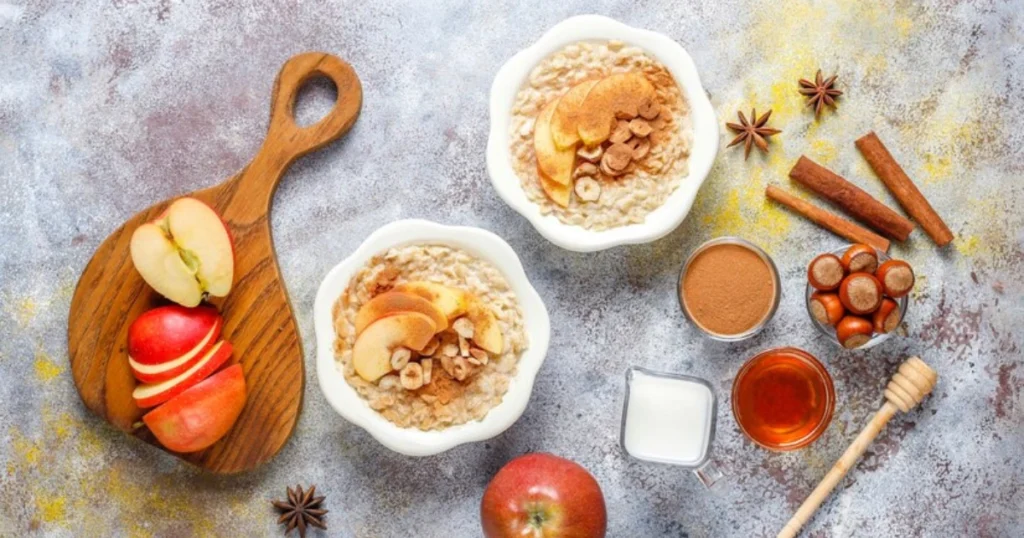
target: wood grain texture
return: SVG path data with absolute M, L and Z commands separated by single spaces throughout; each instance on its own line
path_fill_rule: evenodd
M 176 456 L 200 467 L 220 474 L 250 470 L 273 458 L 293 432 L 301 407 L 304 384 L 303 352 L 294 316 L 278 268 L 268 221 L 273 195 L 283 174 L 294 160 L 343 136 L 357 120 L 362 101 L 361 85 L 351 65 L 326 53 L 304 53 L 285 62 L 273 85 L 268 133 L 262 147 L 247 167 L 221 184 L 189 194 L 207 203 L 221 215 L 232 235 L 235 252 L 234 282 L 228 297 L 211 301 L 221 310 L 225 321 L 222 337 L 233 343 L 235 360 L 243 366 L 249 396 L 237 422 L 225 437 L 204 451 Z M 120 429 L 154 445 L 161 446 L 145 427 L 135 427 L 145 411 L 136 407 L 130 394 L 136 385 L 127 360 L 127 334 L 130 323 L 146 310 L 168 303 L 144 282 L 130 260 L 129 241 L 135 228 L 155 218 L 173 201 L 166 199 L 135 215 L 102 243 L 82 273 L 72 299 L 68 327 L 69 356 L 75 385 L 86 407 Z M 316 75 L 333 80 L 339 97 L 331 111 L 316 124 L 300 128 L 294 121 L 294 103 L 300 87 Z

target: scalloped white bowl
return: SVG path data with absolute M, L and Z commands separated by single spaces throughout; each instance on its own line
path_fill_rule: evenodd
M 314 319 L 317 347 L 317 374 L 320 387 L 329 403 L 343 418 L 365 430 L 389 449 L 410 456 L 426 456 L 441 453 L 461 444 L 485 440 L 499 435 L 511 426 L 523 413 L 529 401 L 536 376 L 545 358 L 550 338 L 550 321 L 545 305 L 528 280 L 518 256 L 506 242 L 493 233 L 478 228 L 441 225 L 427 220 L 409 219 L 391 223 L 376 230 L 348 257 L 329 271 L 318 290 L 314 306 Z M 331 308 L 347 287 L 352 276 L 376 254 L 389 248 L 422 243 L 441 244 L 458 248 L 487 261 L 499 269 L 513 290 L 523 312 L 528 348 L 521 354 L 516 372 L 502 401 L 481 420 L 434 431 L 424 431 L 414 428 L 402 428 L 388 421 L 370 407 L 345 380 L 334 354 L 335 333 Z
M 491 126 L 487 149 L 487 166 L 491 181 L 501 198 L 511 207 L 530 221 L 540 234 L 553 243 L 568 250 L 583 252 L 597 251 L 620 245 L 646 243 L 659 239 L 674 230 L 686 217 L 701 185 L 709 173 L 717 154 L 720 137 L 718 119 L 701 83 L 693 60 L 681 46 L 665 35 L 631 27 L 606 17 L 594 15 L 583 15 L 569 18 L 554 26 L 531 46 L 519 52 L 503 65 L 496 75 L 490 94 L 490 114 Z M 693 128 L 693 142 L 689 163 L 689 173 L 664 204 L 649 214 L 644 222 L 600 231 L 595 231 L 563 223 L 554 215 L 542 215 L 539 206 L 529 200 L 514 169 L 509 144 L 509 128 L 515 96 L 533 68 L 544 58 L 570 44 L 588 40 L 618 40 L 641 48 L 668 68 L 690 103 Z

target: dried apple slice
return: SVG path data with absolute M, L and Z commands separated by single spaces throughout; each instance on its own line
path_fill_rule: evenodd
M 356 340 L 352 350 L 353 365 L 356 372 L 363 380 L 373 382 L 392 371 L 391 358 L 393 350 L 400 346 L 419 351 L 434 337 L 436 326 L 429 316 L 416 312 L 406 312 L 379 319 L 367 327 Z
M 500 355 L 503 351 L 504 345 L 502 333 L 496 317 L 490 309 L 478 302 L 474 300 L 467 311 L 466 316 L 473 324 L 473 342 L 479 347 L 489 352 Z
M 426 281 L 412 281 L 398 284 L 394 287 L 393 291 L 410 293 L 428 300 L 440 309 L 448 320 L 452 320 L 464 314 L 470 299 L 469 294 L 460 289 Z
M 555 145 L 560 149 L 573 149 L 580 140 L 577 125 L 580 108 L 582 103 L 591 90 L 601 79 L 595 79 L 582 82 L 574 86 L 564 95 L 559 99 L 550 122 L 550 129 Z
M 361 334 L 365 328 L 377 320 L 392 315 L 404 312 L 418 312 L 430 317 L 435 324 L 437 331 L 442 331 L 448 327 L 448 320 L 445 312 L 432 302 L 416 294 L 398 291 L 390 291 L 378 295 L 366 303 L 359 309 L 355 321 L 355 329 L 356 335 Z
M 570 185 L 572 172 L 576 154 L 574 148 L 561 149 L 556 146 L 551 131 L 551 122 L 556 107 L 560 100 L 556 100 L 549 103 L 542 109 L 537 118 L 534 130 L 534 145 L 538 168 L 542 174 L 552 181 L 564 185 Z
M 543 172 L 538 169 L 540 178 L 541 186 L 547 196 L 555 203 L 562 207 L 568 207 L 572 189 L 571 185 L 559 183 L 548 178 Z
M 592 88 L 580 106 L 577 118 L 578 133 L 583 144 L 589 147 L 599 144 L 608 139 L 616 121 L 615 114 L 619 111 L 629 111 L 635 113 L 646 100 L 655 99 L 655 89 L 645 76 L 638 73 L 629 72 L 607 76 Z

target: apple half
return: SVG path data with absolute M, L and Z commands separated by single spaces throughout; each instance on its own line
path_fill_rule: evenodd
M 227 227 L 215 211 L 203 202 L 186 196 L 175 201 L 153 222 L 142 224 L 133 233 L 130 244 L 130 251 L 133 264 L 147 283 L 156 291 L 170 300 L 187 307 L 197 306 L 206 294 L 218 297 L 225 297 L 232 287 L 234 264 L 233 246 Z
M 412 293 L 396 291 L 390 291 L 378 295 L 366 303 L 359 309 L 355 321 L 355 329 L 356 335 L 361 334 L 370 324 L 384 317 L 404 312 L 418 312 L 428 316 L 436 324 L 436 331 L 442 331 L 448 327 L 448 320 L 445 312 L 429 300 Z
M 392 351 L 400 346 L 419 351 L 429 342 L 436 332 L 436 325 L 427 315 L 416 312 L 405 312 L 382 318 L 369 325 L 357 338 L 352 348 L 352 358 L 355 371 L 364 380 L 374 382 L 392 371 L 391 360 Z
M 132 395 L 139 408 L 149 408 L 160 404 L 172 398 L 198 383 L 215 371 L 231 357 L 232 347 L 230 343 L 222 340 L 209 349 L 201 358 L 185 371 L 170 379 L 156 383 L 143 384 L 136 387 Z
M 246 399 L 246 385 L 241 365 L 234 364 L 176 395 L 158 408 L 144 415 L 142 420 L 163 446 L 170 450 L 181 453 L 195 452 L 211 446 L 225 435 L 236 422 L 244 407 Z

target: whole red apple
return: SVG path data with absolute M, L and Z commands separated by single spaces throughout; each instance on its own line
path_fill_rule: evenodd
M 605 536 L 607 523 L 606 509 L 603 494 L 595 478 L 583 467 L 572 461 L 546 453 L 532 453 L 514 459 L 505 465 L 493 478 L 484 493 L 481 505 L 481 521 L 484 535 L 488 538 L 599 538 Z

